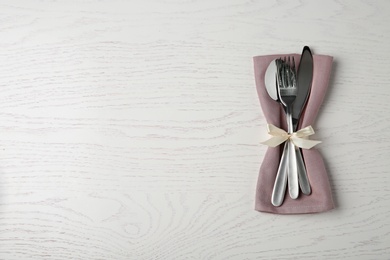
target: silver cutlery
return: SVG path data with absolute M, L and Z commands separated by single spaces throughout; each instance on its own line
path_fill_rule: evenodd
M 305 46 L 302 53 L 297 75 L 295 68 L 295 63 L 293 59 L 278 59 L 271 62 L 266 71 L 265 76 L 265 84 L 267 92 L 272 99 L 282 104 L 286 115 L 288 127 L 288 132 L 291 133 L 298 130 L 299 119 L 304 109 L 310 92 L 313 73 L 313 61 L 311 52 L 309 47 Z M 274 206 L 280 206 L 283 202 L 288 180 L 290 197 L 296 199 L 299 194 L 299 186 L 304 194 L 309 195 L 311 190 L 304 162 L 299 148 L 289 141 L 287 141 L 284 146 L 273 189 L 271 201 Z M 292 159 L 289 159 L 290 155 Z
M 309 47 L 305 46 L 303 49 L 298 69 L 297 77 L 298 91 L 297 96 L 294 102 L 293 107 L 293 119 L 294 131 L 297 131 L 298 129 L 299 120 L 307 102 L 308 97 L 310 93 L 313 75 L 313 59 L 311 51 Z M 298 175 L 299 183 L 302 193 L 308 195 L 311 193 L 311 189 L 307 174 L 305 165 L 302 156 L 300 148 L 296 147 L 297 164 L 298 170 Z

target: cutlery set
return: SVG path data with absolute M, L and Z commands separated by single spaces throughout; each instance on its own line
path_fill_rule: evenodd
M 262 111 L 267 124 L 269 138 L 261 142 L 268 147 L 263 158 L 259 171 L 256 189 L 255 202 L 255 211 L 277 214 L 304 214 L 324 212 L 335 208 L 326 165 L 319 149 L 311 149 L 322 141 L 309 138 L 315 133 L 312 126 L 316 119 L 326 95 L 330 81 L 333 63 L 333 57 L 325 54 L 312 54 L 310 48 L 305 46 L 300 54 L 282 54 L 278 53 L 254 56 L 253 59 L 256 89 Z
M 313 76 L 313 58 L 309 47 L 304 46 L 297 72 L 294 57 L 282 57 L 272 61 L 269 65 L 265 73 L 265 85 L 268 95 L 282 106 L 286 116 L 287 124 L 287 133 L 290 135 L 299 130 L 299 121 L 306 104 L 311 88 Z M 288 183 L 289 196 L 293 199 L 299 198 L 299 190 L 306 195 L 311 195 L 311 189 L 309 181 L 307 176 L 305 164 L 299 147 L 294 144 L 290 138 L 285 142 L 277 173 L 272 193 L 271 202 L 274 206 L 278 207 L 282 205 L 284 200 L 287 184 Z

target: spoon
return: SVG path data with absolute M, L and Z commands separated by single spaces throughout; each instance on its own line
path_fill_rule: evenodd
M 280 206 L 283 202 L 285 194 L 287 183 L 288 158 L 287 156 L 288 142 L 285 142 L 282 155 L 278 169 L 274 185 L 271 199 L 271 203 L 275 206 Z M 281 102 L 279 98 L 279 93 L 277 87 L 276 80 L 276 76 L 277 68 L 276 59 L 269 64 L 265 73 L 265 84 L 268 95 L 275 101 L 279 103 Z

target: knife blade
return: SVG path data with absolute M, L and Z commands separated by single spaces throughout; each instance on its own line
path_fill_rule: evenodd
M 301 57 L 300 63 L 298 68 L 297 77 L 298 92 L 295 100 L 293 104 L 293 115 L 292 113 L 294 127 L 296 131 L 298 124 L 301 115 L 305 107 L 311 88 L 313 76 L 313 59 L 311 51 L 308 46 L 304 46 Z
M 313 76 L 313 59 L 311 51 L 309 47 L 305 46 L 303 49 L 300 62 L 298 69 L 297 78 L 298 91 L 296 99 L 293 105 L 293 119 L 294 131 L 297 131 L 298 126 L 300 118 L 304 109 L 309 95 L 311 91 L 312 82 Z M 311 193 L 311 189 L 301 151 L 297 146 L 296 149 L 297 164 L 299 185 L 301 189 L 303 194 L 309 195 Z

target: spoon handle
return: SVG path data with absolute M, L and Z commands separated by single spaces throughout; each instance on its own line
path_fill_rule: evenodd
M 277 207 L 281 205 L 282 205 L 285 196 L 285 192 L 287 184 L 288 159 L 287 153 L 289 142 L 286 142 L 284 146 L 283 152 L 281 158 L 276 177 L 274 185 L 271 199 L 271 203 L 275 206 Z

